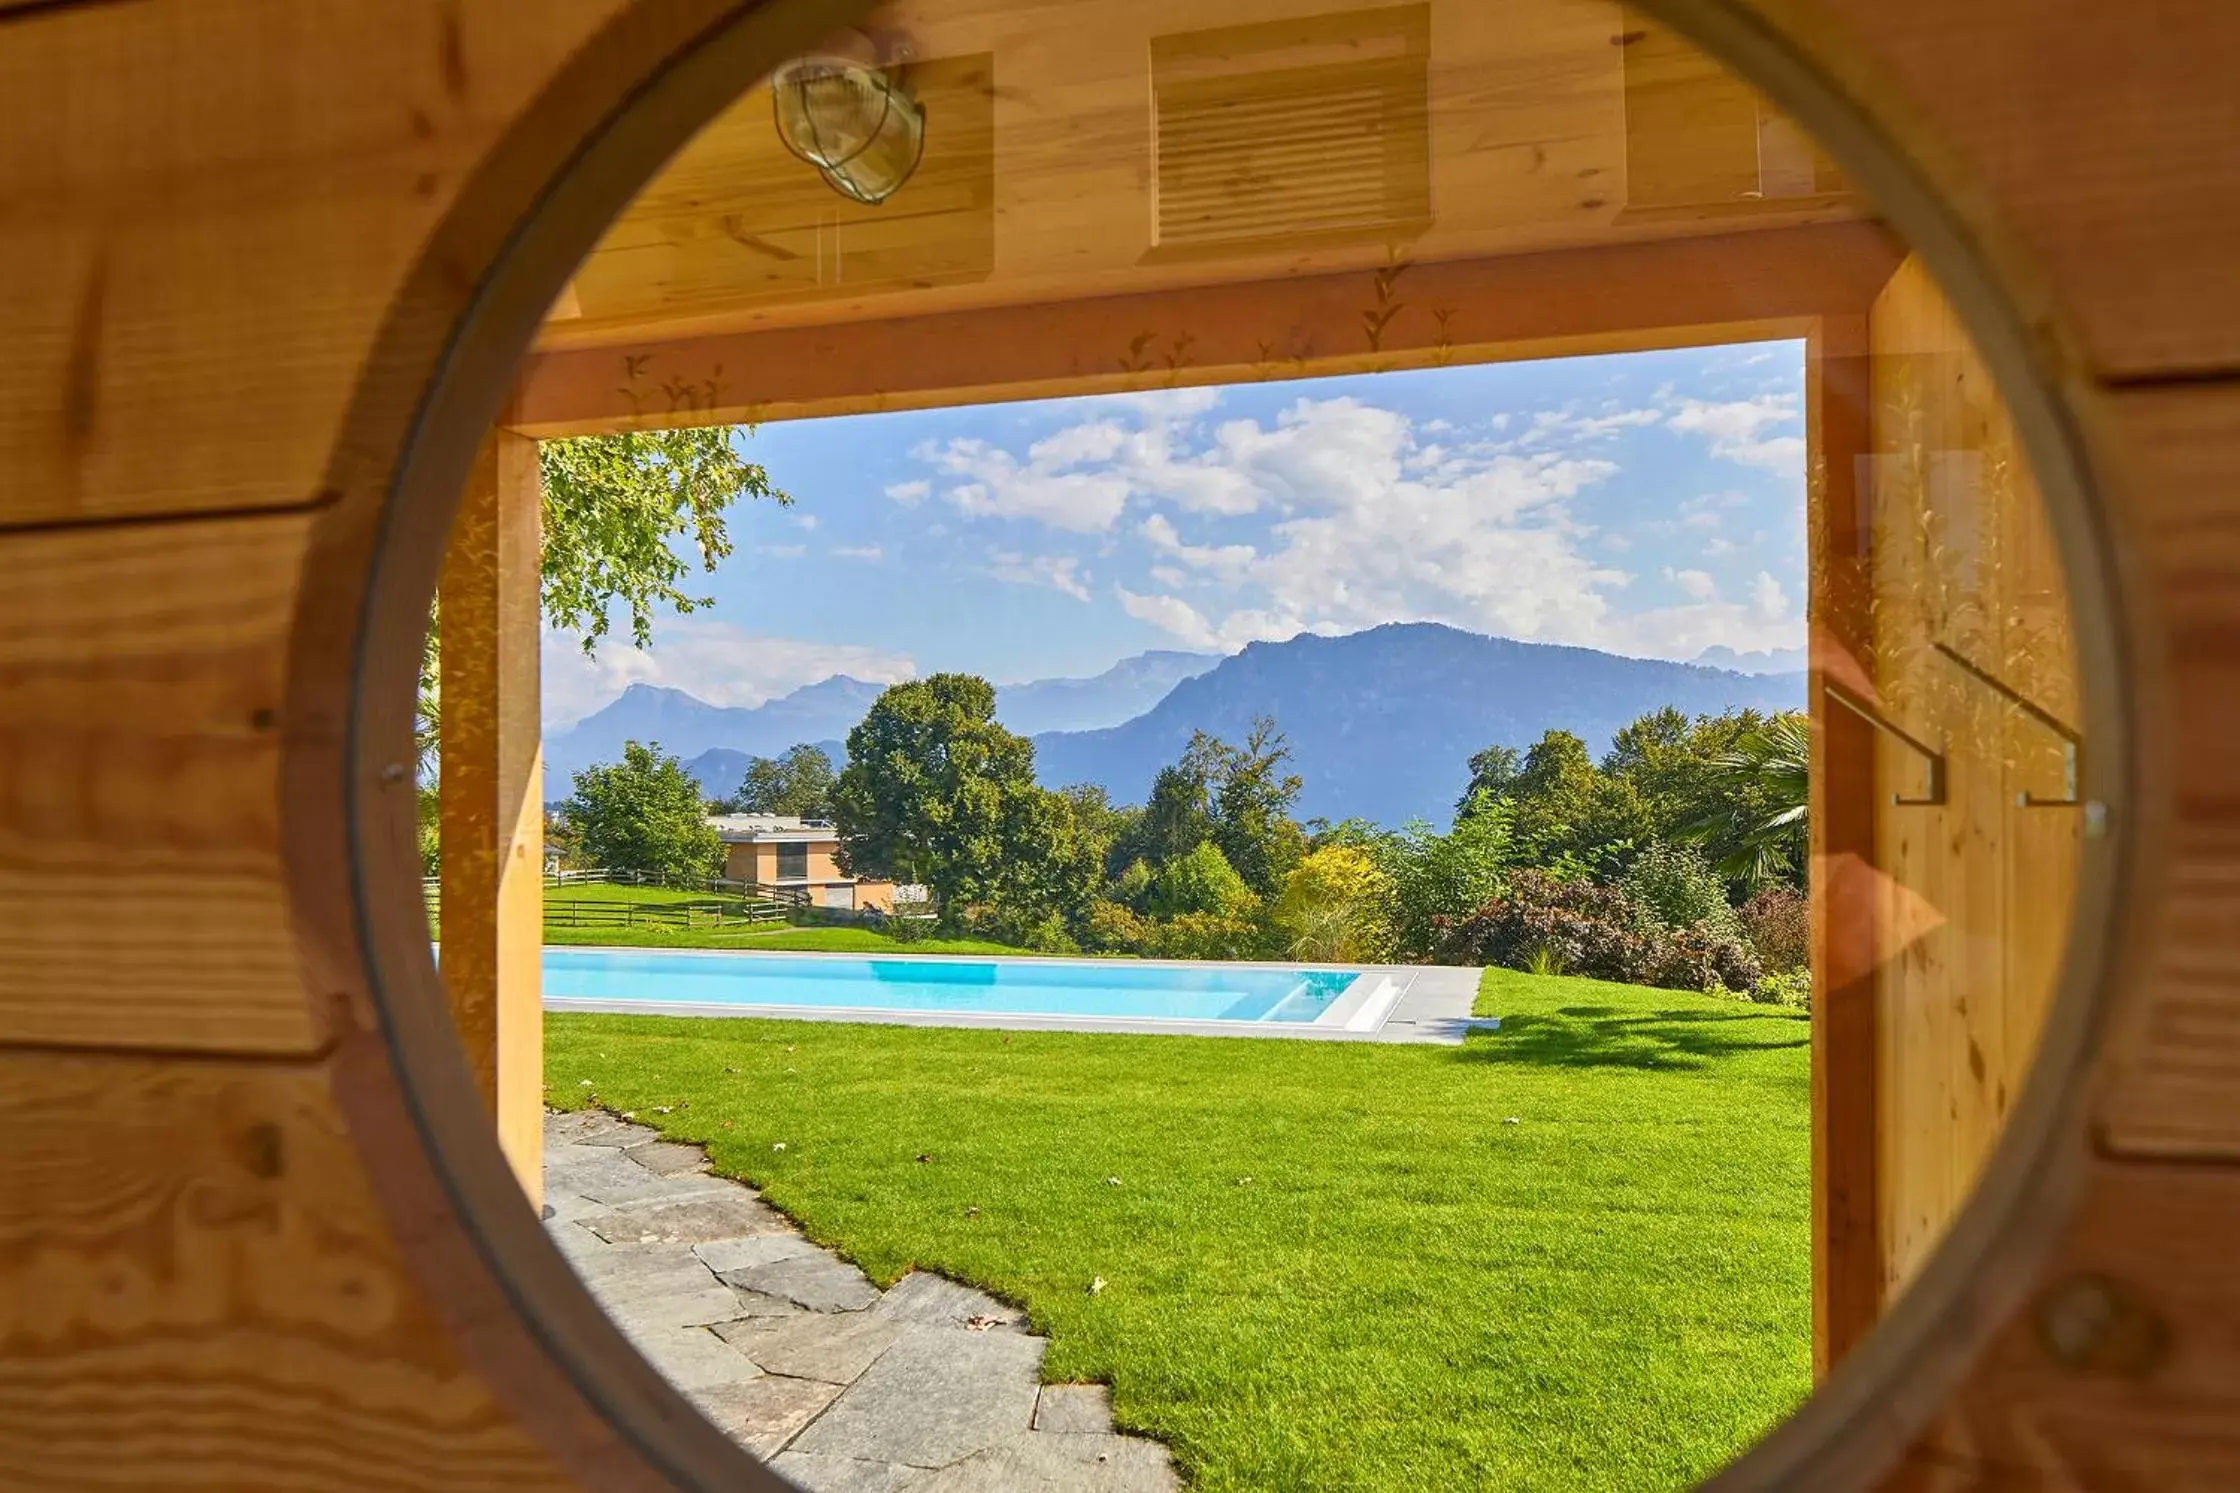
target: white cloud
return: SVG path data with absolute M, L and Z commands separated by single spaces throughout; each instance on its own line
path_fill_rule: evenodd
M 601 642 L 595 657 L 586 658 L 575 635 L 547 629 L 541 649 L 544 721 L 548 728 L 561 728 L 604 706 L 634 682 L 677 688 L 713 704 L 747 707 L 839 673 L 885 684 L 912 677 L 917 669 L 909 656 L 883 649 L 752 634 L 732 624 L 699 617 L 675 617 L 656 623 L 654 648 L 643 652 L 611 636 Z
M 1665 422 L 1666 412 L 1653 408 L 1622 408 L 1610 407 L 1597 414 L 1580 414 L 1570 410 L 1536 412 L 1522 441 L 1529 445 L 1544 445 L 1560 440 L 1579 442 L 1608 439 L 1624 430 L 1654 425 Z
M 1590 642 L 1606 624 L 1609 591 L 1629 579 L 1580 553 L 1589 532 L 1570 518 L 1568 500 L 1618 471 L 1610 461 L 1561 452 L 1452 454 L 1427 464 L 1406 416 L 1352 399 L 1301 400 L 1269 423 L 1228 421 L 1192 461 L 1219 461 L 1250 480 L 1285 516 L 1270 526 L 1264 544 L 1191 545 L 1167 516 L 1154 513 L 1137 531 L 1153 552 L 1177 562 L 1156 576 L 1169 594 L 1118 593 L 1124 609 L 1192 646 L 1233 646 L 1312 631 L 1347 631 L 1393 620 L 1431 620 L 1514 636 Z M 1181 572 L 1213 594 L 1195 600 L 1171 593 Z
M 1719 558 L 1735 552 L 1738 547 L 1732 540 L 1719 536 L 1715 536 L 1705 542 L 1702 553 L 1707 558 Z
M 1088 578 L 1076 557 L 1055 555 L 1027 556 L 1015 553 L 998 552 L 990 556 L 989 574 L 1005 582 L 1053 589 L 1082 602 L 1091 601 L 1091 595 L 1086 583 Z
M 810 513 L 798 513 L 793 516 L 794 522 L 806 531 L 813 531 L 818 527 L 819 519 L 817 515 Z
M 1118 519 L 1130 493 L 1127 479 L 1115 473 L 1071 470 L 1087 459 L 1097 437 L 1093 426 L 1062 433 L 1038 444 L 1024 464 L 1007 452 L 974 438 L 953 438 L 944 445 L 922 445 L 915 454 L 944 473 L 965 480 L 949 487 L 944 496 L 967 516 L 1033 519 L 1054 528 L 1083 533 L 1108 531 Z
M 845 546 L 835 547 L 832 552 L 835 557 L 871 563 L 876 563 L 884 558 L 883 548 L 877 545 Z
M 911 480 L 886 486 L 884 490 L 887 497 L 903 506 L 912 506 L 923 501 L 930 493 L 932 484 L 923 480 Z
M 1668 421 L 1671 429 L 1705 437 L 1715 457 L 1790 474 L 1802 475 L 1805 447 L 1803 436 L 1768 434 L 1769 429 L 1793 425 L 1800 420 L 1798 396 L 1792 392 L 1762 395 L 1749 400 L 1713 402 L 1692 398 L 1682 399 Z
M 1139 533 L 1154 549 L 1196 570 L 1208 572 L 1222 579 L 1233 581 L 1242 578 L 1259 556 L 1252 546 L 1245 544 L 1214 546 L 1195 546 L 1185 543 L 1173 523 L 1164 514 L 1153 514 L 1139 527 Z
M 1116 594 L 1127 614 L 1158 627 L 1192 647 L 1209 648 L 1216 646 L 1219 640 L 1214 628 L 1202 612 L 1179 598 L 1172 596 L 1138 594 L 1124 587 L 1116 587 Z
M 1626 614 L 1616 603 L 1635 577 L 1610 559 L 1657 534 L 1704 533 L 1751 496 L 1742 492 L 1703 493 L 1667 516 L 1604 535 L 1577 516 L 1575 503 L 1619 473 L 1613 434 L 1666 422 L 1733 460 L 1766 461 L 1796 417 L 1794 394 L 1721 404 L 1661 393 L 1654 408 L 1606 406 L 1518 417 L 1533 433 L 1498 443 L 1440 435 L 1399 411 L 1352 397 L 1300 398 L 1270 417 L 1202 420 L 1219 402 L 1210 391 L 1180 390 L 1084 404 L 1079 418 L 1021 449 L 962 438 L 916 452 L 950 482 L 942 496 L 968 518 L 1011 517 L 1099 537 L 1098 556 L 1131 578 L 1107 591 L 1125 612 L 1189 646 L 1229 648 L 1311 632 L 1344 632 L 1392 621 L 1433 621 L 1499 635 L 1682 658 L 1718 643 L 1744 650 L 1795 645 L 1803 628 L 1784 596 L 1723 599 L 1708 570 L 1667 570 L 1685 604 Z M 1035 555 L 1024 544 L 993 556 L 992 575 L 1090 600 L 1091 578 L 1075 558 Z

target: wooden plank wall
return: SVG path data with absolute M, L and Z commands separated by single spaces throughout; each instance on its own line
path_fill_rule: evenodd
M 2023 807 L 2019 796 L 2066 797 L 2062 739 L 1966 670 L 1955 653 L 2070 725 L 2078 721 L 2079 693 L 2068 596 L 2040 496 L 1990 374 L 1918 258 L 1909 258 L 1876 303 L 1870 325 L 1873 402 L 1869 548 L 1872 600 L 1870 665 L 1881 709 L 1915 737 L 1945 752 L 1945 805 L 1913 806 L 1895 800 L 1922 794 L 1924 766 L 1916 752 L 1884 734 L 1876 745 L 1876 864 L 1885 876 L 1875 917 L 1884 930 L 1877 1016 L 1880 1252 L 1887 1298 L 1916 1274 L 1969 1194 L 2027 1076 L 2067 938 L 2081 844 L 2082 806 Z
M 496 1151 L 439 1180 L 403 1101 L 346 902 L 341 676 L 296 665 L 341 656 L 328 585 L 365 551 L 410 414 L 501 246 L 578 140 L 735 7 L 718 0 L 167 0 L 49 4 L 0 11 L 0 635 L 0 1134 L 0 1476 L 22 1488 L 658 1489 L 716 1436 L 624 1362 L 603 1404 L 644 1407 L 636 1440 L 585 1396 L 583 1367 L 620 1340 L 574 1318 L 561 1262 L 515 1250 L 515 1284 L 548 1308 L 533 1334 L 458 1213 L 459 1190 L 496 1187 Z M 1892 1489 L 2224 1490 L 2240 1478 L 2240 759 L 2240 172 L 2240 11 L 2190 0 L 1666 0 L 1705 25 L 1747 12 L 1877 117 L 2010 286 L 2106 484 L 2100 535 L 2124 584 L 2118 649 L 2137 759 L 2124 831 L 2139 849 L 2115 908 L 2116 1003 L 2085 1055 L 2088 1100 L 2053 1158 L 2063 1178 L 1963 1292 L 1919 1358 L 1829 1386 L 1849 1429 L 1831 1442 L 1776 1435 L 1731 1486 L 1851 1489 L 1904 1456 Z M 491 1250 L 536 1234 L 526 1207 L 478 1223 Z M 117 868 L 100 904 L 42 891 Z

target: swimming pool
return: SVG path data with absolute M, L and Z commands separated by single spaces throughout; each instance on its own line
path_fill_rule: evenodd
M 782 1014 L 785 1009 L 1099 1018 L 1120 1020 L 1298 1024 L 1351 1019 L 1378 1003 L 1378 984 L 1356 969 L 1263 965 L 937 956 L 882 958 L 836 955 L 547 948 L 543 956 L 544 995 L 556 1005 L 740 1008 L 742 1014 Z

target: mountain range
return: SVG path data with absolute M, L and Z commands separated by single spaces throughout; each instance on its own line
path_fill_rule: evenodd
M 1175 688 L 1150 711 L 1121 725 L 1091 732 L 1045 734 L 1035 738 L 1038 777 L 1047 785 L 1103 783 L 1116 803 L 1140 802 L 1158 768 L 1177 759 L 1196 728 L 1239 743 L 1257 715 L 1271 715 L 1286 734 L 1304 787 L 1295 811 L 1301 818 L 1361 816 L 1393 827 L 1417 816 L 1443 826 L 1468 778 L 1468 756 L 1494 743 L 1526 748 L 1549 728 L 1569 729 L 1599 755 L 1617 729 L 1643 714 L 1670 704 L 1693 716 L 1743 706 L 1769 710 L 1802 708 L 1805 695 L 1803 674 L 1752 676 L 1694 665 L 1630 658 L 1582 648 L 1491 638 L 1436 624 L 1390 624 L 1343 637 L 1303 635 L 1282 643 L 1257 643 Z
M 711 794 L 728 792 L 737 785 L 751 756 L 774 756 L 800 742 L 814 743 L 840 761 L 844 738 L 886 686 L 837 675 L 752 707 L 718 707 L 678 689 L 634 683 L 609 705 L 545 739 L 546 780 L 554 797 L 562 796 L 572 774 L 596 763 L 618 760 L 626 741 L 658 742 L 663 750 L 686 759 L 686 766 Z M 1177 683 L 1215 667 L 1221 655 L 1154 650 L 1128 658 L 1095 677 L 1048 679 L 998 687 L 999 718 L 1021 734 L 1098 729 L 1126 721 L 1154 707 Z
M 1302 635 L 1284 642 L 1254 644 L 1227 658 L 1169 651 L 1138 655 L 1093 678 L 1040 681 L 998 689 L 998 719 L 1035 740 L 1038 776 L 1049 787 L 1089 781 L 1105 785 L 1116 803 L 1140 802 L 1158 768 L 1177 759 L 1195 729 L 1240 742 L 1258 715 L 1273 716 L 1287 736 L 1304 787 L 1296 812 L 1303 818 L 1360 816 L 1393 826 L 1418 816 L 1443 825 L 1468 777 L 1467 758 L 1490 744 L 1527 747 L 1549 728 L 1569 729 L 1601 753 L 1616 730 L 1646 712 L 1671 704 L 1693 716 L 1739 707 L 1794 710 L 1804 704 L 1804 674 L 1759 672 L 1624 657 L 1585 648 L 1495 639 L 1435 624 L 1391 624 L 1341 637 Z M 885 686 L 837 675 L 756 707 L 716 707 L 678 690 L 635 684 L 604 709 L 546 740 L 547 781 L 559 798 L 574 770 L 619 757 L 625 740 L 654 741 L 680 757 L 710 795 L 732 791 L 752 755 L 773 756 L 802 741 L 819 745 L 840 763 L 843 740 Z M 1746 670 L 1787 661 L 1781 654 L 1734 655 Z

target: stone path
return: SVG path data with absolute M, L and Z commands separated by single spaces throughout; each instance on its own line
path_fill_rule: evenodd
M 810 1493 L 1166 1493 L 1181 1487 L 1161 1444 L 1113 1432 L 1105 1386 L 1040 1384 L 1045 1340 L 1026 1332 L 1022 1313 L 983 1293 L 927 1272 L 912 1273 L 883 1293 L 853 1266 L 811 1243 L 750 1188 L 711 1175 L 701 1149 L 662 1141 L 653 1131 L 596 1110 L 546 1117 L 547 1229 L 595 1297 L 650 1362 L 730 1436 Z

